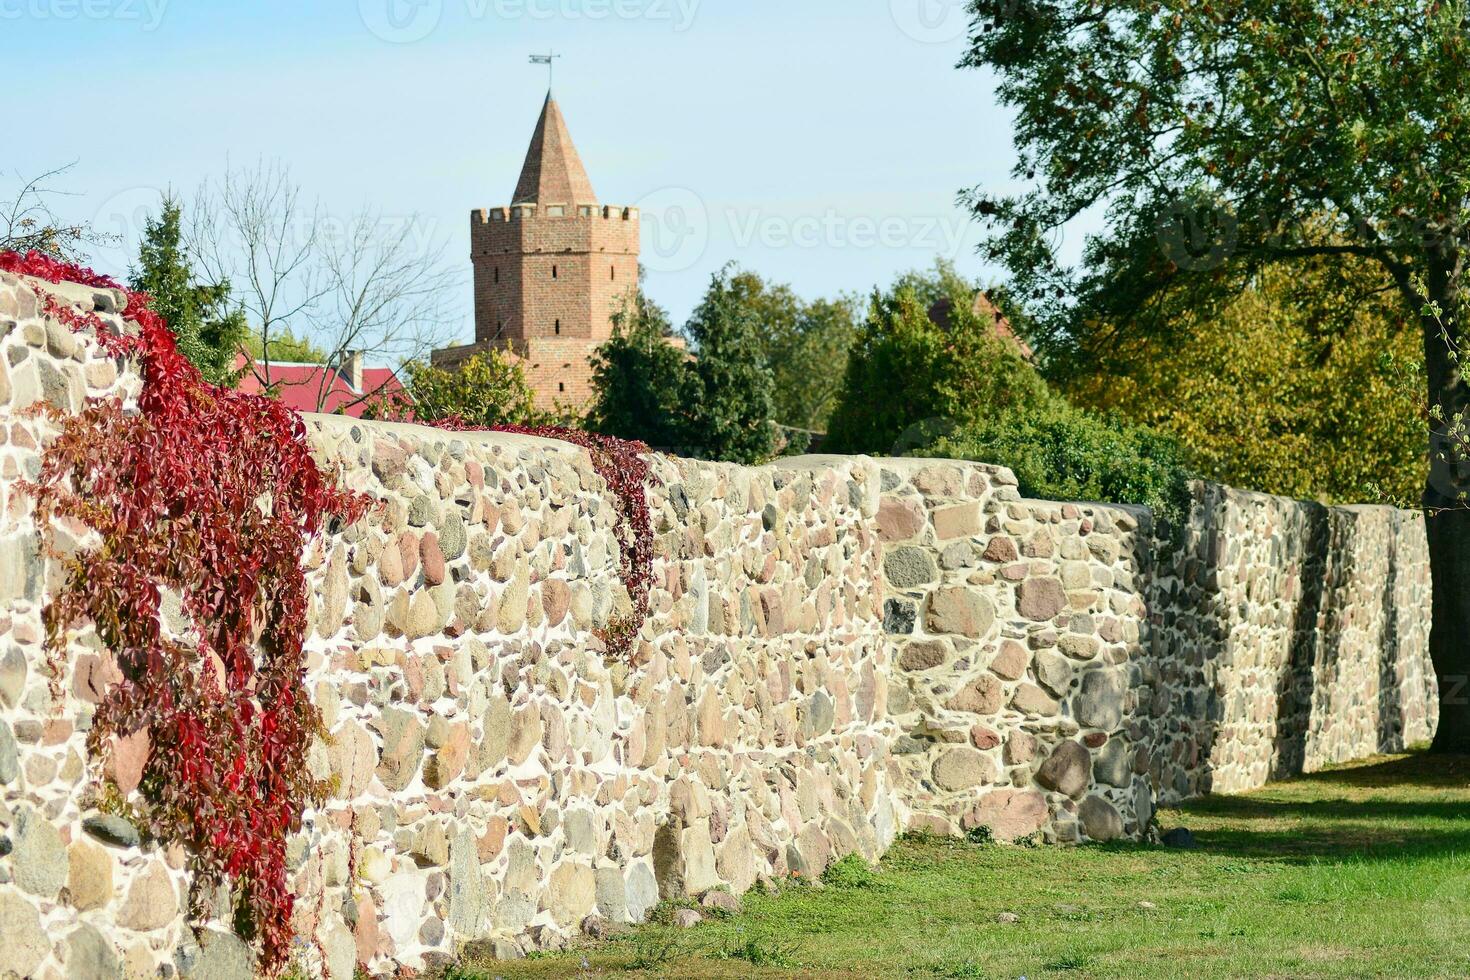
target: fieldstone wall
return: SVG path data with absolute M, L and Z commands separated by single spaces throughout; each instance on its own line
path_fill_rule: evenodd
M 308 416 L 308 436 L 320 461 L 380 504 L 366 519 L 317 542 L 303 559 L 314 586 L 308 682 L 330 732 L 312 751 L 312 765 L 337 791 L 290 843 L 301 961 L 313 975 L 434 968 L 474 941 L 511 957 L 604 924 L 640 920 L 658 900 L 740 893 L 764 876 L 815 875 L 847 852 L 875 859 L 904 828 L 957 832 L 985 825 L 998 837 L 1072 841 L 1142 835 L 1157 804 L 1261 781 L 1426 738 L 1433 729 L 1433 676 L 1427 665 L 1428 579 L 1422 520 L 1383 508 L 1328 508 L 1201 486 L 1187 528 L 1161 540 L 1143 509 L 1021 500 L 1008 470 L 962 462 L 810 457 L 752 469 L 656 456 L 650 500 L 657 543 L 651 613 L 631 663 L 610 662 L 592 632 L 630 605 L 618 572 L 614 502 L 583 451 L 558 442 Z M 117 667 L 87 634 L 54 666 L 42 650 L 41 611 L 61 569 L 41 554 L 35 516 L 16 482 L 35 473 L 50 426 L 23 410 L 40 399 L 74 412 L 88 396 L 136 396 L 137 376 L 38 311 L 28 283 L 0 274 L 0 970 L 27 977 L 249 976 L 249 950 L 220 923 L 185 926 L 185 859 L 95 805 L 104 777 L 130 790 L 127 751 L 108 775 L 85 756 L 85 731 Z M 120 330 L 117 293 L 47 286 L 65 302 L 100 311 Z
M 565 444 L 505 435 L 453 436 L 427 429 L 313 418 L 310 436 L 322 460 L 385 503 L 380 511 L 307 556 L 324 598 L 313 621 L 319 658 L 309 678 L 333 735 L 325 760 L 342 787 L 300 846 L 306 892 L 325 891 L 321 920 L 346 969 L 353 952 L 372 966 L 445 960 L 467 940 L 492 939 L 503 954 L 555 944 L 594 915 L 608 922 L 638 921 L 661 898 L 748 889 L 759 876 L 816 875 L 846 852 L 879 856 L 904 823 L 885 764 L 892 739 L 883 680 L 889 671 L 880 631 L 880 546 L 871 524 L 878 502 L 877 471 L 869 460 L 749 469 L 659 457 L 652 502 L 657 558 L 653 611 L 632 665 L 607 662 L 590 632 L 630 605 L 618 574 L 612 502 L 585 453 Z
M 893 748 L 915 823 L 949 834 L 983 825 L 1005 840 L 1038 834 L 1047 841 L 1105 840 L 1144 834 L 1156 806 L 1211 792 L 1240 792 L 1280 778 L 1430 739 L 1438 716 L 1435 681 L 1427 653 L 1430 598 L 1427 547 L 1422 516 L 1383 507 L 1327 507 L 1205 484 L 1196 485 L 1189 520 L 1181 529 L 1156 528 L 1145 508 L 1021 500 L 1008 470 L 977 464 L 927 460 L 884 460 L 878 526 L 885 545 L 885 628 L 895 649 L 889 708 L 905 731 Z

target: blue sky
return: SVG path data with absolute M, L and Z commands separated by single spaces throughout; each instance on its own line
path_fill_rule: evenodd
M 329 212 L 347 214 L 367 204 L 393 216 L 419 214 L 465 276 L 453 310 L 469 339 L 468 214 L 472 208 L 508 203 L 546 87 L 546 70 L 527 64 L 531 52 L 558 50 L 556 93 L 602 201 L 643 206 L 648 291 L 682 323 L 714 271 L 730 260 L 814 297 L 868 289 L 902 271 L 948 256 L 970 275 L 991 277 L 974 253 L 979 231 L 954 201 L 962 187 L 1009 188 L 1013 155 L 1008 114 L 994 102 L 992 78 L 953 67 L 964 49 L 963 0 L 27 0 L 0 0 L 0 25 L 10 78 L 27 80 L 10 109 L 1 170 L 30 173 L 75 160 L 59 210 L 135 240 L 139 220 L 166 186 L 188 192 L 227 166 L 279 158 Z M 125 272 L 128 250 L 96 254 L 99 270 Z

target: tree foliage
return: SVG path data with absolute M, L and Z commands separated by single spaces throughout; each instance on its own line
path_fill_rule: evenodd
M 229 282 L 203 283 L 196 276 L 182 243 L 181 206 L 175 197 L 164 197 L 159 214 L 146 222 L 136 267 L 130 281 L 131 288 L 151 296 L 153 310 L 163 317 L 173 332 L 179 351 L 213 384 L 234 384 L 236 354 L 249 332 L 243 311 L 231 307 Z
M 974 191 L 971 202 L 992 230 L 987 252 L 1010 268 L 1015 286 L 1055 345 L 1067 348 L 1073 324 L 1091 319 L 1170 332 L 1168 319 L 1149 315 L 1168 308 L 1174 298 L 1237 294 L 1267 265 L 1313 257 L 1360 257 L 1399 298 L 1406 317 L 1422 317 L 1433 462 L 1425 493 L 1434 592 L 1431 650 L 1443 698 L 1436 748 L 1470 752 L 1470 701 L 1453 695 L 1470 668 L 1470 565 L 1462 559 L 1470 544 L 1469 389 L 1462 368 L 1465 258 L 1470 242 L 1470 35 L 1467 2 L 1374 3 L 1363 0 L 1115 0 L 977 0 L 967 65 L 996 73 L 1000 98 L 1015 114 L 1018 177 L 1032 182 L 1022 193 L 993 197 Z M 1083 213 L 1106 214 L 1106 231 L 1091 236 L 1075 269 L 1059 261 L 1055 242 Z
M 832 366 L 843 363 L 856 331 L 856 300 L 850 297 L 805 301 L 789 285 L 769 283 L 755 272 L 743 271 L 730 277 L 731 301 L 750 310 L 755 317 L 765 361 L 772 374 L 773 419 L 784 427 L 811 432 L 825 432 L 840 386 L 842 377 Z
M 1124 419 L 1115 413 L 1100 414 L 1073 407 L 1058 397 L 1043 407 L 1000 413 L 970 422 L 921 449 L 919 455 L 969 459 L 1008 467 L 1016 475 L 1021 492 L 1032 498 L 1071 501 L 1098 501 L 1148 506 L 1156 517 L 1176 527 L 1187 514 L 1189 470 L 1185 452 L 1173 438 Z
M 940 265 L 931 273 L 911 273 L 900 277 L 889 291 L 873 293 L 866 321 L 857 330 L 831 420 L 826 446 L 834 451 L 900 455 L 931 440 L 939 432 L 1004 411 L 1043 407 L 1051 397 L 1041 376 L 996 334 L 994 323 L 973 313 L 972 304 L 975 287 L 958 277 L 949 266 Z M 944 323 L 930 317 L 931 307 L 945 299 L 951 304 Z
M 1359 296 L 1364 287 L 1361 263 L 1321 259 L 1268 267 L 1243 294 L 1217 306 L 1175 309 L 1176 339 L 1094 323 L 1077 326 L 1079 356 L 1055 379 L 1073 402 L 1122 414 L 1177 437 L 1202 475 L 1222 483 L 1294 497 L 1349 504 L 1381 496 L 1408 506 L 1422 493 L 1426 472 L 1421 336 L 1392 295 Z
M 288 363 L 323 364 L 328 363 L 328 355 L 322 348 L 308 337 L 298 335 L 287 326 L 281 325 L 274 331 L 267 342 L 263 342 L 259 334 L 252 331 L 244 338 L 243 347 L 256 361 L 264 361 Z
M 533 426 L 548 421 L 534 406 L 534 395 L 519 364 L 497 349 L 479 351 L 455 369 L 440 368 L 426 361 L 413 361 L 404 367 L 406 382 L 402 392 L 395 394 L 389 414 L 410 418 L 422 423 L 433 423 L 452 419 L 472 429 L 491 429 L 502 426 Z M 383 414 L 379 408 L 370 414 Z
M 587 421 L 595 430 L 700 458 L 752 463 L 771 457 L 778 445 L 774 424 L 773 378 L 766 364 L 757 314 L 725 272 L 713 277 L 708 291 L 685 328 L 684 335 L 693 348 L 692 356 L 670 342 L 667 314 L 639 293 L 629 307 L 615 317 L 614 336 L 599 348 L 593 363 L 593 382 L 597 393 Z
M 752 464 L 770 457 L 777 449 L 777 432 L 772 423 L 775 408 L 773 376 L 766 362 L 760 323 L 756 312 L 741 300 L 740 293 L 725 271 L 714 276 L 703 300 L 684 329 L 696 356 L 688 366 L 692 373 L 690 413 L 688 417 L 686 443 L 700 457 Z
M 667 451 L 683 446 L 692 393 L 685 351 L 670 343 L 671 327 L 667 313 L 639 291 L 615 317 L 612 338 L 598 348 L 592 363 L 595 396 L 586 422 L 594 431 L 640 441 Z

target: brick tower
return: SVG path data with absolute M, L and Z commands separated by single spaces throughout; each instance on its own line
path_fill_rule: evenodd
M 637 286 L 640 243 L 638 209 L 599 204 L 556 100 L 548 94 L 510 205 L 471 212 L 471 254 L 474 272 L 475 344 L 434 352 L 434 364 L 453 368 L 481 349 L 500 348 L 519 359 L 540 408 L 584 408 L 591 396 L 590 359 L 596 347 L 611 336 L 613 316 Z

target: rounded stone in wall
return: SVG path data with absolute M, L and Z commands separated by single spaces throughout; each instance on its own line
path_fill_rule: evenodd
M 935 782 L 941 789 L 954 792 L 992 783 L 996 777 L 996 765 L 990 757 L 972 748 L 960 747 L 948 751 L 935 762 L 932 771 Z
M 23 976 L 29 975 L 45 960 L 50 950 L 50 944 L 41 925 L 39 911 L 21 896 L 9 891 L 0 890 L 0 960 L 6 969 Z
M 927 630 L 936 634 L 955 634 L 972 637 L 982 637 L 990 630 L 995 618 L 995 609 L 989 598 L 973 590 L 963 587 L 939 588 L 930 597 L 926 621 Z
M 1075 741 L 1069 740 L 1061 743 L 1037 772 L 1036 780 L 1043 786 L 1074 798 L 1080 798 L 1087 788 L 1091 774 L 1091 756 L 1086 747 Z
M 1121 724 L 1127 687 L 1126 679 L 1119 670 L 1092 670 L 1083 675 L 1081 687 L 1074 701 L 1074 711 L 1078 723 L 1085 727 L 1113 731 Z
M 1095 841 L 1104 842 L 1115 840 L 1123 836 L 1124 830 L 1122 817 L 1112 803 L 1100 796 L 1092 795 L 1084 800 L 1079 809 L 1079 820 L 1083 831 L 1087 837 Z
M 884 560 L 884 570 L 890 584 L 897 588 L 912 588 L 930 583 L 938 579 L 938 568 L 929 550 L 909 546 L 890 549 Z

